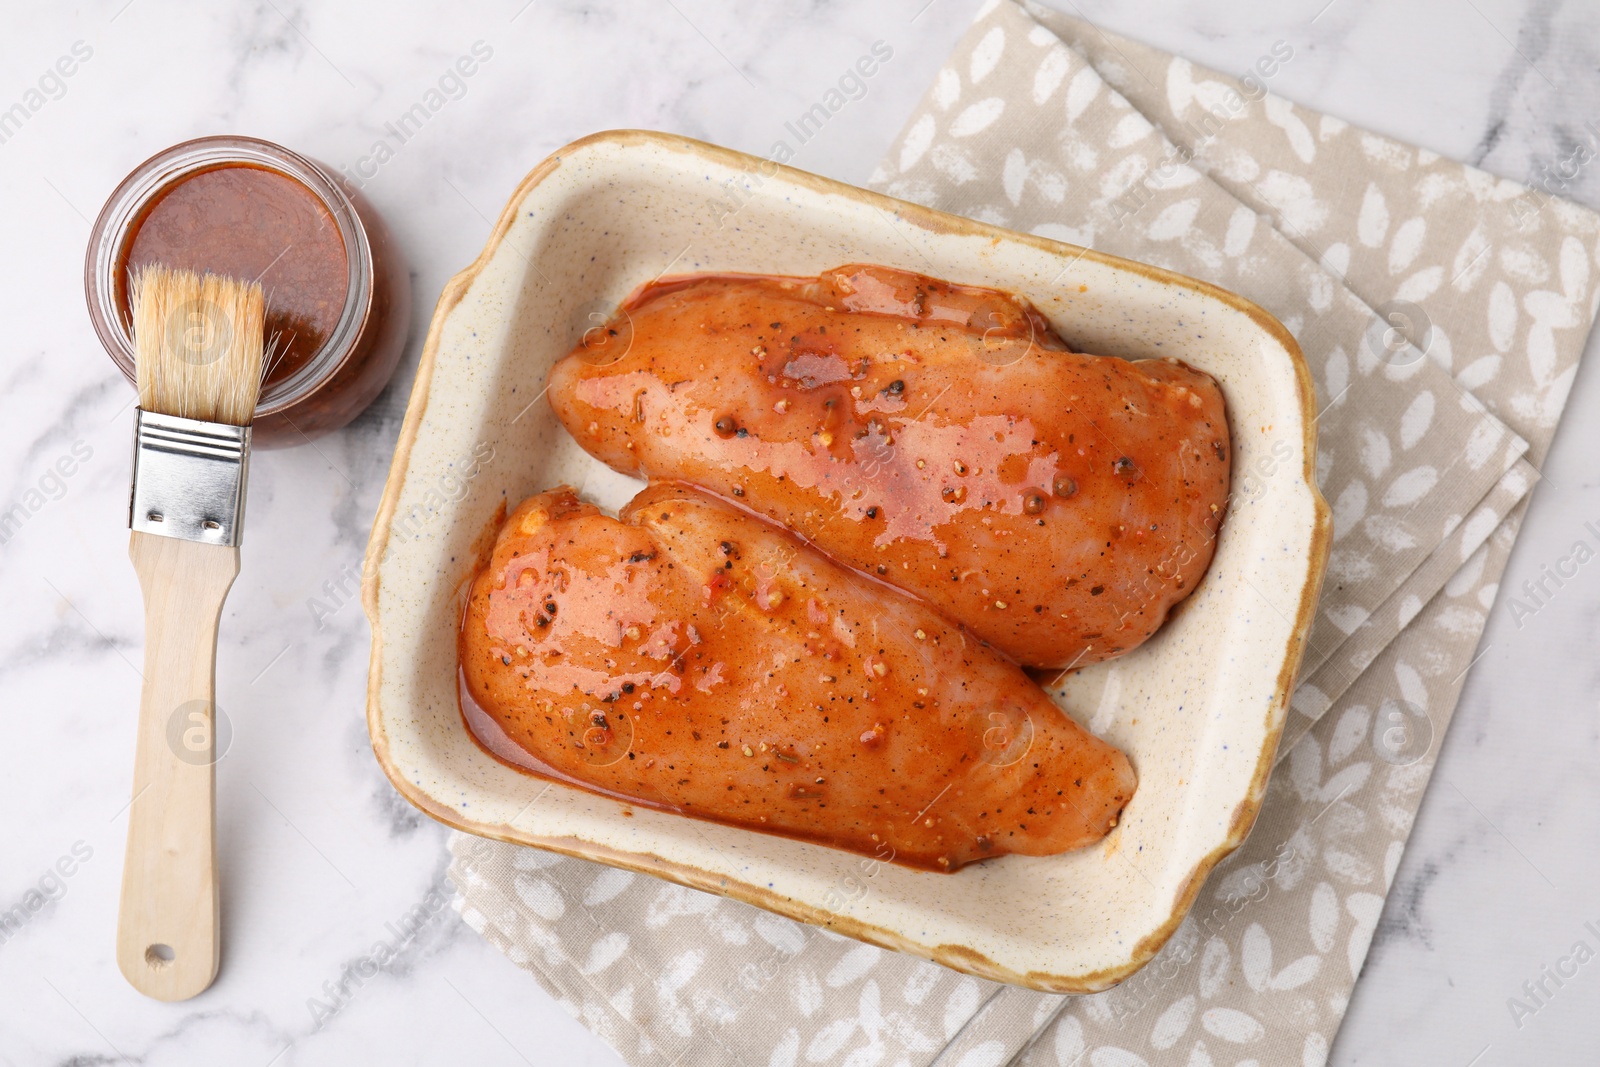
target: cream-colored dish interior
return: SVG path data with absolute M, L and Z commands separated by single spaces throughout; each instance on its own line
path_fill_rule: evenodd
M 1309 386 L 1289 335 L 1257 308 L 1193 282 L 1062 245 L 979 226 L 677 137 L 625 132 L 588 138 L 547 161 L 516 194 L 481 260 L 456 280 L 441 300 L 369 557 L 367 599 L 375 636 L 369 716 L 375 747 L 397 787 L 431 815 L 465 829 L 657 873 L 991 977 L 1065 992 L 1105 988 L 1149 958 L 1175 927 L 1205 871 L 1243 838 L 1264 786 L 1326 553 L 1326 510 L 1307 476 Z M 874 863 L 849 853 L 635 807 L 520 774 L 484 754 L 465 731 L 457 708 L 456 637 L 461 591 L 497 506 L 565 481 L 608 509 L 623 503 L 639 485 L 591 461 L 562 430 L 541 395 L 549 366 L 637 285 L 666 272 L 737 271 L 807 275 L 848 262 L 879 263 L 1026 295 L 1076 349 L 1134 358 L 1173 354 L 1217 377 L 1226 392 L 1234 444 L 1235 493 L 1214 561 L 1199 589 L 1155 638 L 1123 659 L 1082 670 L 1059 690 L 1066 711 L 1129 753 L 1141 783 L 1119 826 L 1102 845 L 1052 858 L 1003 857 L 945 876 Z

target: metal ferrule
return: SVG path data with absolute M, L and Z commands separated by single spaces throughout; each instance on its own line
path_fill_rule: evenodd
M 135 445 L 129 526 L 136 531 L 224 546 L 237 546 L 241 541 L 251 427 L 209 422 L 136 409 Z

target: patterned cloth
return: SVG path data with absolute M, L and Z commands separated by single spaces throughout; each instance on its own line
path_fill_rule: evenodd
M 1142 972 L 1107 994 L 1066 998 L 985 982 L 710 895 L 553 854 L 456 835 L 451 840 L 460 914 L 634 1065 L 792 1065 L 800 1063 L 1036 1067 L 1323 1063 L 1348 1003 L 1537 474 L 1565 401 L 1596 309 L 1600 216 L 1537 192 L 1296 106 L 1264 90 L 1294 49 L 1280 42 L 1242 78 L 1230 78 L 1051 11 L 997 0 L 983 7 L 871 183 L 889 193 L 949 211 L 1169 267 L 1239 292 L 1274 312 L 1300 340 L 1320 393 L 1318 479 L 1335 512 L 1329 576 L 1269 795 L 1247 844 L 1217 868 L 1169 946 Z

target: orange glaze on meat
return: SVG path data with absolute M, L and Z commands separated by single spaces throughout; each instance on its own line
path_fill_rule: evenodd
M 913 598 L 832 562 L 785 531 L 715 498 L 679 484 L 657 483 L 612 520 L 564 488 L 533 496 L 513 511 L 471 589 L 460 639 L 464 714 L 485 747 L 518 766 L 650 806 L 824 844 L 939 872 L 1006 853 L 1049 855 L 1092 843 L 1108 833 L 1136 786 L 1124 754 L 1080 728 L 1016 667 Z
M 796 532 L 832 557 L 909 591 L 1023 664 L 1048 667 L 1080 666 L 1122 654 L 1150 637 L 1209 565 L 1229 486 L 1231 449 L 1221 392 L 1210 377 L 1174 360 L 1128 361 L 1069 352 L 1034 310 L 997 291 L 958 286 L 883 267 L 846 266 L 812 279 L 754 276 L 698 276 L 655 283 L 637 292 L 606 330 L 595 330 L 551 371 L 549 397 L 559 419 L 589 453 L 623 472 L 686 481 L 732 498 Z

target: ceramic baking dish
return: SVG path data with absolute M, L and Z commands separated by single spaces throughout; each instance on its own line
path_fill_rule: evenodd
M 1107 989 L 1150 959 L 1177 927 L 1210 869 L 1244 840 L 1262 797 L 1326 563 L 1330 519 L 1313 481 L 1313 389 L 1296 342 L 1278 321 L 1238 296 L 1166 271 L 930 210 L 684 138 L 625 130 L 584 138 L 539 164 L 512 196 L 479 258 L 444 288 L 430 330 L 368 551 L 364 599 L 373 632 L 367 715 L 376 756 L 399 792 L 431 817 L 470 833 L 592 859 L 723 895 L 988 978 L 1061 993 Z M 1214 561 L 1200 586 L 1155 638 L 1125 657 L 1080 671 L 1052 690 L 1065 710 L 1130 754 L 1141 782 L 1119 825 L 1100 846 L 1049 858 L 1009 856 L 944 875 L 873 863 L 851 853 L 638 807 L 526 776 L 484 754 L 464 728 L 457 701 L 456 638 L 464 588 L 500 506 L 564 482 L 608 509 L 627 501 L 639 485 L 590 460 L 562 430 L 542 396 L 548 369 L 638 284 L 663 274 L 708 271 L 808 275 L 849 262 L 873 262 L 1026 295 L 1076 349 L 1131 358 L 1172 353 L 1217 377 L 1226 394 L 1234 443 L 1234 493 Z

